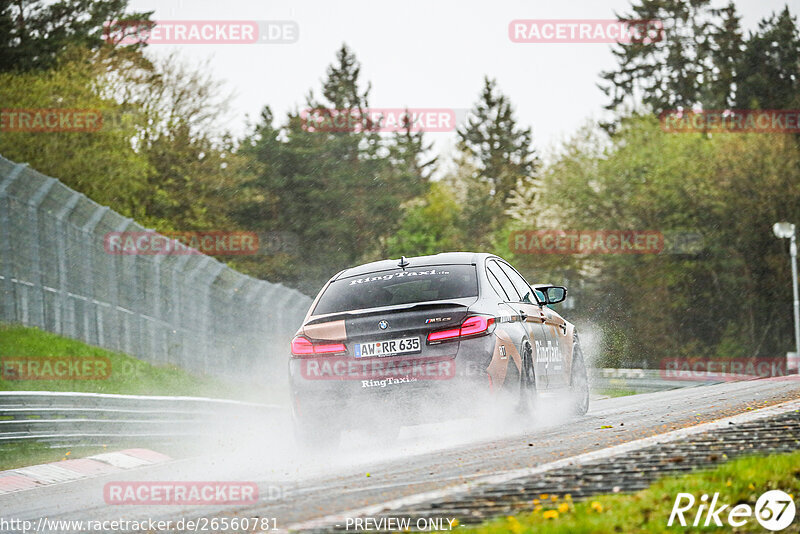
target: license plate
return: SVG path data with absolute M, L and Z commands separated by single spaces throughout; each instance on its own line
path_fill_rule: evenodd
M 354 345 L 354 354 L 356 358 L 367 357 L 380 357 L 400 354 L 421 352 L 420 338 L 416 337 L 404 338 L 389 340 L 357 344 Z

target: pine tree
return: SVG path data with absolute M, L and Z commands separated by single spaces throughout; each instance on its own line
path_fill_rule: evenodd
M 473 109 L 466 124 L 458 129 L 459 147 L 461 154 L 460 166 L 473 169 L 467 176 L 465 216 L 467 227 L 473 230 L 469 233 L 478 239 L 473 247 L 482 248 L 489 246 L 489 235 L 501 227 L 507 220 L 506 212 L 508 200 L 518 185 L 534 179 L 538 166 L 538 159 L 532 147 L 532 128 L 523 129 L 518 125 L 513 108 L 508 98 L 497 90 L 496 81 L 485 78 L 479 101 Z
M 382 257 L 386 249 L 386 237 L 394 232 L 402 219 L 404 202 L 425 193 L 430 164 L 423 159 L 428 147 L 419 133 L 408 131 L 391 136 L 382 136 L 369 112 L 369 86 L 360 81 L 360 65 L 352 51 L 344 44 L 337 52 L 335 61 L 327 70 L 320 98 L 309 92 L 304 110 L 291 112 L 281 127 L 274 127 L 272 113 L 265 110 L 245 149 L 261 166 L 258 176 L 247 186 L 251 199 L 240 213 L 240 220 L 245 226 L 296 233 L 303 248 L 302 256 L 265 262 L 264 269 L 271 269 L 272 279 L 290 283 L 312 293 L 334 273 L 351 265 Z M 336 127 L 336 120 L 343 115 L 351 119 L 343 128 Z M 276 271 L 275 262 L 279 260 L 283 262 Z
M 664 25 L 659 38 L 617 45 L 612 51 L 618 62 L 618 69 L 601 73 L 601 88 L 611 99 L 607 109 L 615 109 L 626 103 L 636 106 L 641 102 L 654 113 L 681 108 L 688 109 L 699 103 L 725 103 L 731 87 L 716 82 L 714 59 L 719 55 L 724 60 L 736 47 L 735 39 L 726 32 L 737 31 L 738 20 L 732 6 L 716 14 L 710 5 L 710 0 L 641 0 L 640 4 L 632 6 L 633 14 L 618 17 L 620 21 L 660 21 Z M 715 39 L 723 39 L 723 48 L 719 47 Z
M 800 105 L 800 33 L 795 19 L 786 6 L 781 13 L 762 20 L 756 33 L 749 36 L 746 49 L 739 62 L 738 69 L 736 103 L 737 107 L 747 109 L 780 109 Z
M 129 0 L 64 0 L 57 2 L 48 2 L 44 0 L 28 0 L 24 1 L 0 0 L 0 72 L 46 69 L 53 67 L 60 53 L 72 46 L 95 49 L 104 45 L 104 23 L 111 21 L 126 21 L 149 22 L 153 12 L 125 13 Z M 135 44 L 132 48 L 141 47 Z
M 705 109 L 728 109 L 734 105 L 736 82 L 738 71 L 738 66 L 744 47 L 744 43 L 740 23 L 740 19 L 734 6 L 731 2 L 725 9 L 712 10 L 712 14 L 719 19 L 712 27 L 710 58 L 714 67 L 705 83 L 701 86 L 700 101 Z

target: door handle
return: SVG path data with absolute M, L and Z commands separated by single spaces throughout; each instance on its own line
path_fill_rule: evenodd
M 521 321 L 525 322 L 527 320 L 528 316 L 529 315 L 522 310 L 519 310 L 519 316 L 521 320 Z

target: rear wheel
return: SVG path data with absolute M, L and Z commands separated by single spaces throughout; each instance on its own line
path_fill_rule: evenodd
M 573 353 L 571 374 L 570 381 L 573 412 L 579 415 L 583 415 L 588 411 L 589 403 L 589 390 L 588 375 L 579 341 L 576 335 L 573 341 Z

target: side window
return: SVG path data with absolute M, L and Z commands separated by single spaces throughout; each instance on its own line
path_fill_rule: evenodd
M 519 296 L 507 276 L 504 274 L 495 261 L 489 261 L 487 264 L 487 273 L 490 281 L 499 285 L 502 290 L 503 291 L 499 293 L 502 298 L 504 295 L 507 302 L 513 302 L 518 301 Z
M 542 303 L 546 301 L 546 299 L 545 294 L 541 291 L 542 290 L 534 289 L 534 293 L 540 303 Z
M 500 266 L 504 272 L 509 278 L 517 291 L 521 296 L 520 301 L 532 304 L 538 304 L 536 297 L 533 294 L 532 290 L 529 285 L 519 273 L 509 265 L 505 263 L 500 263 Z
M 487 277 L 492 288 L 495 292 L 499 298 L 500 298 L 504 301 L 508 301 L 508 297 L 496 276 L 491 272 L 487 270 Z

